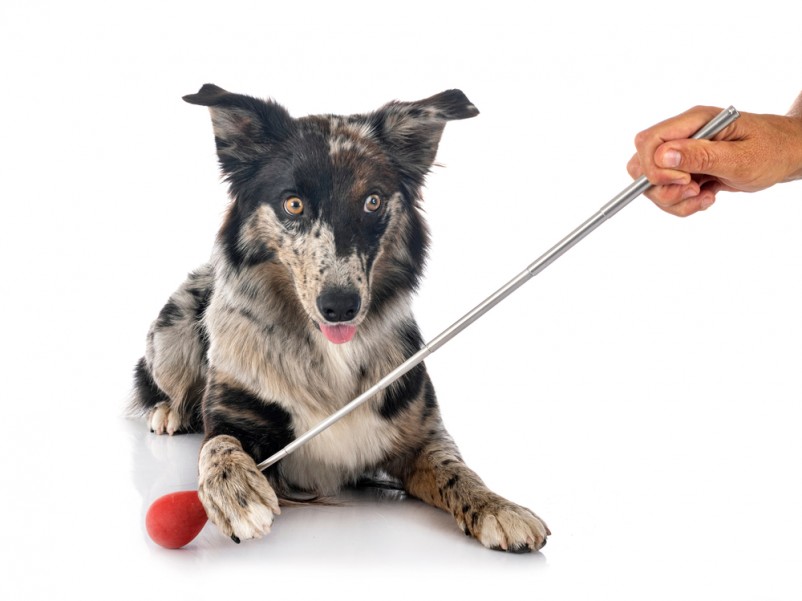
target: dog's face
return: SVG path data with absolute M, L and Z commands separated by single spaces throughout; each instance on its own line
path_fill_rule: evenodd
M 241 246 L 249 249 L 263 248 L 291 272 L 295 291 L 306 313 L 332 342 L 349 341 L 370 307 L 372 271 L 388 230 L 398 226 L 404 210 L 398 174 L 377 144 L 361 134 L 361 126 L 340 123 L 335 119 L 307 118 L 295 121 L 293 135 L 273 148 L 268 159 L 259 168 L 247 186 L 258 201 L 250 203 L 249 214 L 239 234 Z
M 303 310 L 332 343 L 348 342 L 371 308 L 400 291 L 416 286 L 426 247 L 426 232 L 416 208 L 423 180 L 432 165 L 445 122 L 475 116 L 479 111 L 456 89 L 414 103 L 391 103 L 371 114 L 344 116 L 311 116 L 294 120 L 285 109 L 275 103 L 230 93 L 208 83 L 198 93 L 184 98 L 189 102 L 210 107 L 219 158 L 234 201 L 221 232 L 221 241 L 233 269 L 246 269 L 266 262 L 282 264 L 288 272 Z

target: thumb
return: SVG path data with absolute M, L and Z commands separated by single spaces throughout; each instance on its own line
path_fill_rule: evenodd
M 702 140 L 690 140 L 676 140 L 662 144 L 655 152 L 655 163 L 661 167 L 680 170 L 689 173 L 711 175 L 717 177 L 727 177 L 727 169 L 732 163 L 729 148 L 733 143 Z

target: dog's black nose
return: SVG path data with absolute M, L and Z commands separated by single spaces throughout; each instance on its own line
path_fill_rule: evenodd
M 359 295 L 355 290 L 337 288 L 322 291 L 317 300 L 317 306 L 323 316 L 329 323 L 350 321 L 355 318 L 361 306 L 361 300 Z

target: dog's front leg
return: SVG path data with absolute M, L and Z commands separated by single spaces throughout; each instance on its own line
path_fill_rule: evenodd
M 209 518 L 226 535 L 236 542 L 264 536 L 269 532 L 275 515 L 280 513 L 277 496 L 265 476 L 257 467 L 257 463 L 289 442 L 293 437 L 289 415 L 276 404 L 265 401 L 252 393 L 232 383 L 217 372 L 209 383 L 204 401 L 204 423 L 206 438 L 199 455 L 199 495 Z
M 540 549 L 545 543 L 550 532 L 544 522 L 531 511 L 507 500 L 489 489 L 472 469 L 466 466 L 450 436 L 443 430 L 415 456 L 407 467 L 403 480 L 406 490 L 417 498 L 451 513 L 464 533 L 475 538 L 488 548 L 513 552 L 526 552 Z
M 209 518 L 223 533 L 235 542 L 261 537 L 269 533 L 275 515 L 280 513 L 278 500 L 274 491 L 263 474 L 257 468 L 254 459 L 244 451 L 238 439 L 227 435 L 219 435 L 207 440 L 201 450 L 199 461 L 199 496 Z

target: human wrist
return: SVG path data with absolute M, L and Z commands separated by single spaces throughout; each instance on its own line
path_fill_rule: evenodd
M 802 97 L 801 95 L 786 117 L 788 119 L 791 138 L 788 150 L 790 155 L 789 172 L 784 181 L 790 181 L 802 179 Z

